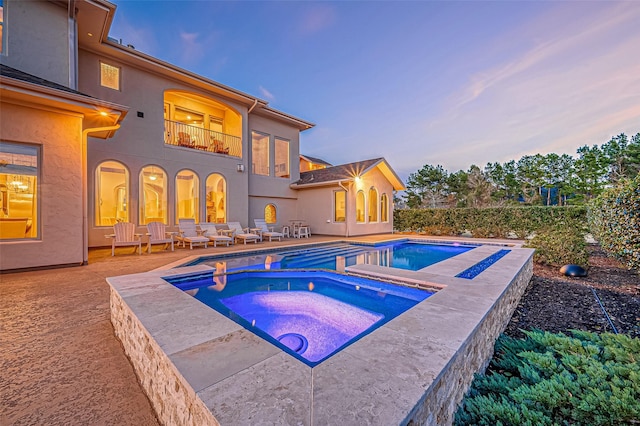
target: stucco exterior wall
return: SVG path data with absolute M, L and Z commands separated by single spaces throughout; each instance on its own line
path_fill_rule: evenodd
M 247 110 L 244 106 L 173 80 L 109 59 L 104 59 L 90 52 L 81 50 L 79 57 L 80 67 L 83 71 L 80 76 L 80 90 L 93 96 L 130 107 L 130 111 L 114 137 L 108 140 L 89 138 L 88 147 L 88 182 L 89 194 L 88 207 L 89 247 L 109 245 L 109 241 L 104 238 L 105 234 L 111 233 L 111 227 L 97 226 L 95 222 L 95 170 L 100 163 L 109 160 L 119 161 L 127 167 L 130 175 L 129 208 L 129 221 L 138 224 L 138 232 L 145 232 L 146 226 L 140 225 L 139 210 L 140 187 L 139 175 L 143 167 L 150 165 L 159 166 L 168 176 L 168 221 L 172 230 L 176 230 L 175 191 L 175 179 L 178 172 L 187 169 L 196 173 L 199 178 L 199 219 L 205 222 L 206 210 L 205 196 L 206 178 L 213 173 L 221 174 L 226 180 L 227 202 L 227 218 L 245 223 L 248 219 L 249 202 L 248 197 L 248 172 L 237 173 L 237 164 L 243 164 L 248 171 Z M 164 144 L 164 94 L 167 90 L 196 94 L 225 104 L 240 114 L 242 121 L 242 159 L 235 157 Z M 101 60 L 112 65 L 121 67 L 121 91 L 101 87 L 99 83 L 99 65 Z M 145 117 L 138 117 L 138 112 L 142 112 Z
M 0 122 L 0 139 L 6 142 L 27 143 L 40 146 L 39 195 L 39 208 L 40 238 L 33 240 L 0 243 L 0 270 L 17 269 L 52 265 L 79 264 L 83 262 L 83 226 L 82 129 L 82 116 L 70 114 L 60 111 L 46 110 L 3 102 L 1 105 L 2 115 Z
M 344 185 L 348 188 L 346 206 L 346 222 L 334 222 L 333 192 L 342 189 L 338 185 L 306 188 L 299 191 L 298 215 L 300 219 L 304 219 L 311 227 L 311 232 L 317 234 L 343 236 L 351 236 L 384 233 L 390 233 L 393 229 L 393 186 L 376 167 L 362 176 L 360 182 L 351 182 Z M 357 223 L 355 214 L 356 194 L 358 190 L 363 190 L 365 194 L 365 207 L 368 207 L 369 197 L 368 191 L 372 186 L 376 188 L 378 195 L 378 212 L 380 207 L 379 199 L 382 194 L 386 192 L 389 202 L 388 222 L 381 222 L 379 212 L 377 222 Z
M 68 32 L 71 26 L 66 8 L 44 1 L 26 1 L 4 0 L 4 14 L 3 37 L 6 37 L 6 53 L 0 57 L 1 62 L 6 65 L 48 80 L 53 82 L 71 87 L 70 74 L 70 45 Z

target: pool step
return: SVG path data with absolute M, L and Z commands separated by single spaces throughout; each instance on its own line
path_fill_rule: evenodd
M 295 256 L 291 259 L 286 257 L 280 262 L 285 264 L 287 268 L 304 267 L 311 267 L 318 266 L 329 261 L 334 261 L 337 256 L 344 256 L 349 257 L 369 252 L 359 247 L 350 246 L 339 250 L 333 250 L 328 253 L 320 253 L 309 256 Z

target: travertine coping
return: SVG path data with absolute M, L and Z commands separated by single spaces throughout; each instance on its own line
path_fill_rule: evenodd
M 482 246 L 416 272 L 381 271 L 369 266 L 353 266 L 348 271 L 380 276 L 385 272 L 391 281 L 411 281 L 442 290 L 315 367 L 311 368 L 166 282 L 161 278 L 211 269 L 203 265 L 110 278 L 112 321 L 117 335 L 161 421 L 166 424 L 220 424 L 224 425 L 265 424 L 339 425 L 350 424 L 406 424 L 411 421 L 421 424 L 444 425 L 451 423 L 457 406 L 476 372 L 484 369 L 492 354 L 494 341 L 506 325 L 532 275 L 532 250 L 516 248 L 472 280 L 455 278 L 456 274 L 501 248 L 493 246 Z

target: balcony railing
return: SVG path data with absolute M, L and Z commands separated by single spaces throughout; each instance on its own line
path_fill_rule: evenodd
M 242 156 L 242 142 L 240 137 L 209 130 L 175 121 L 165 120 L 165 144 L 184 147 L 241 158 Z

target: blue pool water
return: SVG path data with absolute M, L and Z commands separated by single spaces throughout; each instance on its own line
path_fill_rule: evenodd
M 165 279 L 207 305 L 312 367 L 429 297 L 432 292 L 389 284 L 373 280 L 320 271 L 310 272 L 278 271 L 274 272 L 245 272 L 214 276 L 212 272 L 176 277 L 170 277 Z
M 404 241 L 375 246 L 370 246 L 342 243 L 303 248 L 276 250 L 249 255 L 221 256 L 203 257 L 184 266 L 188 266 L 202 263 L 212 266 L 223 272 L 252 269 L 268 269 L 272 270 L 283 269 L 323 269 L 344 271 L 346 267 L 358 264 L 370 264 L 416 271 L 477 247 L 472 245 L 436 244 L 408 241 Z

